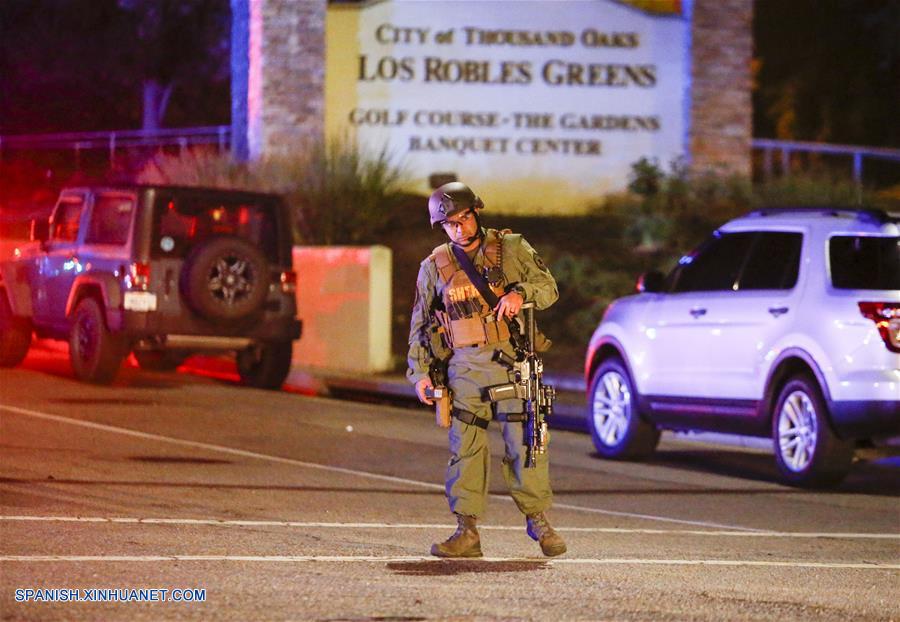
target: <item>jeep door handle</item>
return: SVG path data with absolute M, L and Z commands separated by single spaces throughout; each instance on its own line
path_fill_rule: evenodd
M 778 317 L 785 314 L 789 311 L 789 307 L 769 307 L 768 312 L 774 317 Z
M 698 318 L 705 315 L 707 313 L 707 309 L 703 308 L 692 308 L 689 312 L 694 318 Z

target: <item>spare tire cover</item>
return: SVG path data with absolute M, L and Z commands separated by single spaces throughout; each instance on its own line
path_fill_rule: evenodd
M 183 298 L 196 313 L 211 320 L 232 321 L 242 319 L 257 313 L 265 302 L 270 279 L 267 260 L 261 251 L 244 239 L 231 236 L 220 236 L 206 240 L 191 251 L 185 261 L 180 281 Z

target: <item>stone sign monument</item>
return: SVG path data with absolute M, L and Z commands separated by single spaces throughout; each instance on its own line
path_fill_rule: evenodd
M 694 171 L 713 170 L 750 174 L 751 107 L 750 82 L 752 0 L 442 0 L 374 0 L 326 4 L 323 0 L 233 0 L 233 123 L 235 151 L 242 157 L 255 158 L 293 154 L 328 136 L 351 136 L 363 149 L 386 152 L 407 170 L 421 192 L 428 191 L 428 178 L 455 175 L 478 188 L 496 210 L 537 213 L 575 213 L 606 193 L 624 189 L 631 164 L 641 157 L 657 158 L 661 164 L 683 157 Z

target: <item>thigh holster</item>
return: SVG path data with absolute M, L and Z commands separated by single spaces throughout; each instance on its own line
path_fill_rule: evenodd
M 490 420 L 479 417 L 473 413 L 466 411 L 457 409 L 453 409 L 452 416 L 460 421 L 469 425 L 474 425 L 482 429 L 487 429 L 490 422 Z

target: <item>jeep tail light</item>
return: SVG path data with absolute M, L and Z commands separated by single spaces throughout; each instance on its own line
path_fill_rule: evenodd
M 900 303 L 868 302 L 859 302 L 858 306 L 863 316 L 873 321 L 886 346 L 890 351 L 900 353 Z
M 281 290 L 285 293 L 294 293 L 296 290 L 296 284 L 297 276 L 295 271 L 291 270 L 287 270 L 280 273 Z
M 133 262 L 129 268 L 129 273 L 130 287 L 133 289 L 148 289 L 150 278 L 150 264 L 145 262 Z

